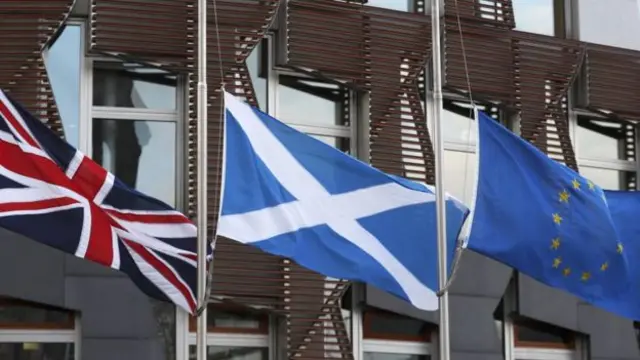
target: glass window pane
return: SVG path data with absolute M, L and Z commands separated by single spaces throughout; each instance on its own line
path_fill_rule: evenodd
M 445 100 L 443 105 L 444 111 L 442 112 L 443 120 L 442 118 L 443 137 L 446 142 L 450 142 L 467 145 L 474 145 L 477 140 L 477 125 L 474 120 L 474 113 L 468 102 Z M 490 104 L 477 104 L 478 109 L 486 113 L 491 116 L 497 112 L 497 106 Z
M 579 0 L 579 28 L 580 40 L 600 44 L 613 46 L 637 50 L 640 50 L 640 38 L 634 34 L 640 34 L 640 0 L 616 0 L 615 2 L 598 0 Z
M 364 327 L 364 337 L 369 338 L 416 341 L 428 341 L 430 334 L 430 329 L 427 323 L 420 320 L 383 311 L 377 311 L 373 312 L 365 312 Z
M 268 40 L 266 38 L 255 47 L 247 59 L 246 62 L 258 103 L 261 110 L 268 111 L 267 104 L 267 55 L 264 47 L 268 45 Z
M 366 5 L 371 6 L 389 9 L 403 11 L 409 11 L 410 9 L 409 0 L 368 0 Z
M 429 360 L 431 356 L 425 355 L 401 354 L 392 353 L 370 352 L 364 352 L 364 360 Z
M 35 329 L 66 329 L 74 327 L 74 317 L 71 311 L 50 307 L 46 307 L 15 300 L 7 299 L 0 299 L 0 328 Z
M 564 344 L 568 346 L 572 346 L 574 342 L 574 335 L 571 331 L 536 321 L 524 320 L 518 320 L 514 326 L 516 345 L 525 346 L 529 345 L 531 343 L 545 343 Z
M 515 18 L 516 30 L 552 36 L 554 35 L 554 9 L 553 0 L 512 0 Z
M 163 110 L 176 110 L 176 91 L 177 81 L 175 76 L 160 70 L 142 67 L 138 65 L 116 62 L 95 62 L 93 73 L 93 105 L 100 106 Z
M 207 360 L 268 360 L 268 348 L 245 347 L 209 346 L 207 348 Z M 196 360 L 196 346 L 192 345 L 189 348 L 189 360 Z
M 471 203 L 474 187 L 475 173 L 477 169 L 477 158 L 475 153 L 471 153 L 447 150 L 444 154 L 444 178 L 446 191 L 467 205 Z
M 580 174 L 604 189 L 609 190 L 635 190 L 635 173 L 631 172 L 621 171 L 609 169 L 596 168 L 583 166 L 579 166 Z
M 73 360 L 75 356 L 74 353 L 74 345 L 71 343 L 0 343 L 0 360 Z
M 610 160 L 624 160 L 635 161 L 635 153 L 632 148 L 627 149 L 625 146 L 625 139 L 631 142 L 635 142 L 635 132 L 633 126 L 624 123 L 598 120 L 586 118 L 579 118 L 577 131 L 578 153 L 579 158 Z
M 337 85 L 291 75 L 279 75 L 277 111 L 276 118 L 286 123 L 323 126 L 348 125 L 347 118 L 348 114 L 344 107 L 345 90 L 341 88 Z
M 171 122 L 118 120 L 108 119 L 93 119 L 93 159 L 125 183 L 143 193 L 161 200 L 170 205 L 174 206 L 176 193 L 175 183 L 176 173 L 176 124 Z
M 53 92 L 54 98 L 58 108 L 67 142 L 77 148 L 79 141 L 79 134 L 80 108 L 79 104 L 80 98 L 80 82 L 81 60 L 83 56 L 81 48 L 82 44 L 82 30 L 80 25 L 68 24 L 58 38 L 45 54 L 44 61 Z

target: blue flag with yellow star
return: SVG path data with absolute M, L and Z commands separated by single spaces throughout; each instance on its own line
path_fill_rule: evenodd
M 602 189 L 569 168 L 555 161 L 480 111 L 478 118 L 478 149 L 479 155 L 478 178 L 475 207 L 468 248 L 512 267 L 550 286 L 567 291 L 595 305 L 614 311 L 616 306 L 627 294 L 629 287 L 629 266 Z

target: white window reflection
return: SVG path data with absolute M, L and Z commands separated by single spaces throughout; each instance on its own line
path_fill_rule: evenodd
M 138 190 L 143 193 L 161 200 L 174 207 L 176 191 L 175 185 L 176 163 L 176 124 L 172 122 L 122 120 L 105 119 L 93 119 L 93 159 L 113 174 L 127 185 Z
M 410 0 L 368 0 L 366 5 L 371 6 L 394 10 L 403 11 L 411 11 Z
M 577 135 L 577 144 L 578 154 L 579 158 L 606 160 L 635 160 L 635 154 L 631 153 L 627 153 L 625 146 L 625 139 L 628 137 L 634 140 L 635 134 L 633 127 L 621 122 L 606 121 L 580 117 L 578 120 Z
M 631 49 L 636 50 L 640 50 L 640 12 L 640 0 L 610 0 L 606 1 L 600 0 L 579 0 L 579 30 L 580 40 L 600 44 Z
M 470 205 L 472 199 L 475 183 L 475 179 L 477 168 L 477 157 L 475 153 L 458 151 L 446 150 L 444 154 L 444 178 L 446 191 L 467 205 Z
M 281 121 L 291 124 L 295 124 L 330 127 L 338 125 L 347 125 L 347 120 L 343 102 L 345 98 L 345 90 L 334 84 L 320 81 L 299 76 L 280 74 L 279 79 L 277 99 L 277 113 L 276 117 Z
M 80 25 L 71 23 L 66 26 L 59 36 L 47 51 L 44 52 L 44 62 L 51 85 L 62 123 L 66 141 L 77 148 L 79 143 L 80 99 L 80 79 L 82 52 L 83 31 Z
M 554 12 L 554 0 L 512 0 L 516 26 L 516 30 L 552 36 L 554 35 L 554 23 L 555 19 Z M 595 0 L 599 1 L 603 0 Z

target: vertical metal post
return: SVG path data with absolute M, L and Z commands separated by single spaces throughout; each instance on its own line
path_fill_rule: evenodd
M 434 128 L 435 178 L 436 204 L 438 251 L 438 282 L 441 290 L 446 287 L 448 276 L 446 220 L 446 197 L 443 172 L 444 158 L 444 152 L 442 128 L 441 124 L 443 107 L 441 59 L 440 9 L 440 0 L 431 0 L 432 36 L 433 97 L 434 103 L 433 116 Z M 445 291 L 439 299 L 439 352 L 441 360 L 450 360 L 450 335 L 448 291 Z
M 200 304 L 205 304 L 208 299 L 206 299 L 207 264 L 206 260 L 207 252 L 207 171 L 208 167 L 207 148 L 207 105 L 208 101 L 207 86 L 207 0 L 198 0 L 198 55 L 197 113 L 197 226 L 198 230 L 197 237 L 198 244 L 197 249 L 197 294 Z M 196 345 L 196 360 L 207 360 L 207 313 L 206 306 L 197 320 Z

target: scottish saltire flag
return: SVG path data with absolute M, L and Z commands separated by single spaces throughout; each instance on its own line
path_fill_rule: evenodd
M 301 265 L 330 277 L 366 282 L 406 300 L 421 309 L 432 310 L 437 308 L 437 256 L 435 199 L 433 192 L 421 184 L 385 174 L 318 140 L 297 131 L 225 92 L 226 112 L 223 201 L 217 234 L 260 248 L 269 253 L 293 259 Z M 447 204 L 448 250 L 453 255 L 458 234 L 468 211 L 460 202 L 450 198 Z
M 565 290 L 595 305 L 610 308 L 626 295 L 630 285 L 629 278 L 630 268 L 602 189 L 569 168 L 555 161 L 483 113 L 478 114 L 478 134 L 479 168 L 476 200 L 468 248 L 512 267 L 550 286 Z
M 51 132 L 47 127 L 0 91 L 0 226 L 65 252 L 121 271 L 127 274 L 140 289 L 150 296 L 162 300 L 170 301 L 192 313 L 196 308 L 196 228 L 186 217 L 161 201 L 144 195 L 128 187 L 100 166 Z

